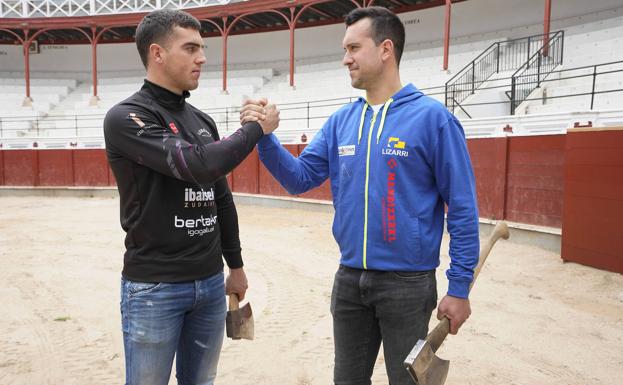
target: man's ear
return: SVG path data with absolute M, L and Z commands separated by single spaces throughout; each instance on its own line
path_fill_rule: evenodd
M 149 47 L 149 55 L 151 59 L 154 63 L 159 64 L 163 62 L 163 48 L 159 45 L 155 43 L 152 43 Z
M 380 44 L 382 49 L 381 55 L 382 61 L 386 61 L 394 57 L 394 45 L 393 41 L 389 39 L 386 39 Z

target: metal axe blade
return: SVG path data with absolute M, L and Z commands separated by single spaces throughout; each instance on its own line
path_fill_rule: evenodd
M 229 297 L 229 309 L 226 316 L 226 336 L 234 340 L 245 339 L 254 340 L 254 322 L 250 303 L 245 304 L 243 307 L 239 308 L 238 296 L 232 293 Z
M 437 385 L 444 384 L 449 370 L 449 361 L 440 358 L 436 356 L 429 342 L 425 340 L 419 340 L 405 360 L 404 364 L 412 378 L 418 385 Z

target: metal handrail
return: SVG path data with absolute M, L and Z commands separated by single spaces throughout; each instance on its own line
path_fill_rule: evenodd
M 536 38 L 545 36 L 547 34 L 537 34 L 526 37 L 518 38 L 500 41 L 493 43 L 474 59 L 471 61 L 478 61 L 479 58 L 485 54 L 493 47 L 502 43 L 512 43 L 525 40 L 530 41 L 534 40 Z M 461 69 L 456 75 L 449 79 L 446 83 L 447 84 L 453 81 L 457 77 L 461 74 L 461 72 L 465 70 L 471 66 L 471 62 Z M 557 32 L 550 32 L 550 35 Z
M 471 119 L 472 117 L 463 107 L 460 103 L 453 98 L 452 99 L 455 103 L 467 116 L 467 117 Z
M 455 101 L 461 102 L 474 93 L 478 89 L 494 74 L 503 71 L 517 68 L 532 56 L 534 50 L 535 52 L 543 46 L 542 42 L 551 40 L 559 31 L 546 34 L 538 34 L 525 37 L 495 42 L 493 43 L 449 80 L 445 84 L 445 104 L 453 113 L 456 107 Z
M 586 96 L 590 96 L 590 101 L 586 102 L 588 107 L 593 111 L 594 105 L 595 97 L 602 94 L 623 93 L 623 88 L 611 88 L 603 90 L 596 90 L 597 84 L 597 80 L 600 75 L 605 75 L 617 73 L 621 73 L 621 80 L 623 77 L 623 61 L 615 61 L 586 66 L 582 66 L 561 70 L 553 71 L 549 74 L 561 74 L 562 76 L 550 79 L 541 79 L 541 84 L 558 82 L 568 80 L 590 77 L 592 78 L 592 82 L 590 86 L 590 91 L 582 92 L 573 92 L 561 95 L 554 96 L 527 98 L 522 101 L 535 101 L 554 100 L 572 98 Z M 461 103 L 464 108 L 479 106 L 490 105 L 505 104 L 509 102 L 496 100 L 496 101 L 469 103 Z M 510 81 L 500 85 L 484 87 L 482 89 L 505 89 L 510 85 Z M 603 67 L 613 66 L 614 65 L 620 65 L 622 68 L 617 70 L 603 70 Z M 564 75 L 566 74 L 589 69 L 592 71 L 579 75 Z M 509 80 L 513 78 L 509 77 L 496 80 Z
M 562 64 L 564 47 L 564 31 L 561 30 L 554 33 L 552 37 L 536 52 L 520 67 L 515 71 L 511 77 L 511 99 L 510 112 L 513 116 L 516 109 L 530 94 L 534 90 L 539 87 L 542 81 L 553 72 L 554 68 Z M 553 61 L 543 63 L 545 58 L 552 58 L 552 53 L 553 50 Z M 536 82 L 531 80 L 536 76 Z

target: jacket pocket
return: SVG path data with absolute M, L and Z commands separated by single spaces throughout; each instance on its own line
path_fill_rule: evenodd
M 429 271 L 396 271 L 392 272 L 394 278 L 399 280 L 406 281 L 424 281 L 428 280 L 430 275 L 434 273 L 434 269 Z
M 335 208 L 335 213 L 333 227 L 333 234 L 336 240 L 338 241 L 342 239 L 345 233 L 345 228 L 350 217 L 352 220 L 353 212 L 353 207 L 352 202 L 345 200 L 338 203 Z
M 421 236 L 419 223 L 419 219 L 416 215 L 415 217 L 409 217 L 408 231 L 409 231 L 407 238 L 408 242 L 408 251 L 411 256 L 417 260 L 421 260 L 422 247 L 421 244 Z

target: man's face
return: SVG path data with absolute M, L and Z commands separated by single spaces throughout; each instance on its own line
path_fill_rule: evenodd
M 193 90 L 197 88 L 201 70 L 201 66 L 206 63 L 206 58 L 204 54 L 202 38 L 197 30 L 175 26 L 172 33 L 163 46 L 162 59 L 162 68 L 167 78 L 175 88 L 182 91 L 187 90 Z
M 364 18 L 351 25 L 347 29 L 343 41 L 343 45 L 345 53 L 342 63 L 348 68 L 351 79 L 351 84 L 354 88 L 363 89 L 368 89 L 380 75 L 382 72 L 382 61 L 381 56 L 383 51 L 381 45 L 377 46 L 371 36 L 371 22 L 369 18 Z

